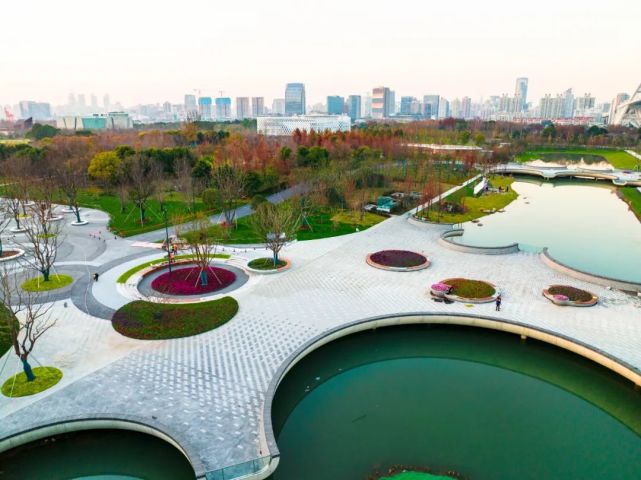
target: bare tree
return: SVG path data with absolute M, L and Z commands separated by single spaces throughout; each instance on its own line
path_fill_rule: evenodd
M 219 201 L 219 205 L 225 217 L 225 226 L 230 227 L 235 223 L 237 201 L 243 195 L 245 187 L 246 177 L 245 173 L 239 169 L 227 164 L 213 169 L 212 176 L 212 182 L 217 191 Z
M 268 249 L 272 251 L 274 266 L 277 266 L 279 262 L 279 254 L 284 245 L 294 239 L 300 225 L 301 215 L 299 209 L 295 208 L 291 202 L 284 202 L 278 205 L 266 202 L 259 205 L 255 213 L 249 218 L 252 228 L 265 244 Z
M 2 240 L 2 235 L 9 225 L 12 219 L 12 216 L 5 203 L 1 208 L 0 206 L 0 258 L 2 258 L 4 253 L 3 245 Z
M 29 356 L 32 352 L 38 340 L 51 328 L 56 324 L 56 320 L 51 318 L 50 311 L 53 304 L 47 303 L 40 293 L 23 291 L 19 286 L 19 281 L 17 273 L 12 273 L 5 267 L 0 270 L 0 290 L 2 306 L 5 310 L 5 314 L 1 316 L 6 323 L 14 352 L 22 362 L 23 370 L 28 381 L 32 381 L 36 378 L 29 363 Z
M 192 166 L 188 158 L 182 157 L 177 161 L 176 172 L 176 177 L 175 182 L 176 188 L 183 196 L 188 205 L 190 205 L 189 210 L 194 214 L 196 210 L 196 197 L 202 192 L 204 182 L 200 179 L 194 178 L 192 174 Z
M 199 268 L 199 277 L 201 286 L 208 285 L 207 271 L 211 272 L 218 282 L 222 283 L 216 275 L 215 271 L 210 266 L 211 261 L 215 258 L 219 243 L 219 237 L 215 231 L 217 227 L 213 225 L 208 217 L 201 213 L 185 226 L 176 225 L 176 236 L 184 240 L 190 250 L 195 262 Z M 186 227 L 184 231 L 181 228 Z
M 76 223 L 81 224 L 80 209 L 78 197 L 80 189 L 86 185 L 86 165 L 67 161 L 65 164 L 59 167 L 57 179 L 61 190 L 65 195 L 70 208 L 76 216 Z
M 156 190 L 157 186 L 157 182 L 160 178 L 160 169 L 157 163 L 150 159 L 139 156 L 131 161 L 127 169 L 128 183 L 128 196 L 134 203 L 139 210 L 141 226 L 145 223 L 145 215 L 148 202 Z

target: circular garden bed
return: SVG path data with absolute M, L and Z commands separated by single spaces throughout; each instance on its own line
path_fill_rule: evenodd
M 569 306 L 586 307 L 595 305 L 598 301 L 598 297 L 590 292 L 588 291 L 565 285 L 553 285 L 543 290 L 543 296 L 544 296 L 553 303 L 560 306 Z
M 238 302 L 233 298 L 228 296 L 215 300 L 206 302 L 187 304 L 156 303 L 138 300 L 125 305 L 116 312 L 112 319 L 112 325 L 116 331 L 127 337 L 148 340 L 159 340 L 186 337 L 203 333 L 218 327 L 228 321 L 235 316 L 238 310 Z
M 51 274 L 48 281 L 45 281 L 43 276 L 30 279 L 22 283 L 21 288 L 26 291 L 36 292 L 39 291 L 47 291 L 59 289 L 67 286 L 74 282 L 72 276 L 61 274 Z
M 472 303 L 486 303 L 494 301 L 498 293 L 495 285 L 485 281 L 460 278 L 451 278 L 432 285 L 430 291 L 432 296 L 438 298 L 446 298 L 453 301 Z
M 205 269 L 207 277 L 207 285 L 201 285 L 201 268 L 197 266 L 193 267 L 175 269 L 171 272 L 168 271 L 154 279 L 151 284 L 151 288 L 157 292 L 169 295 L 196 295 L 214 292 L 222 289 L 232 284 L 236 279 L 236 274 L 229 270 L 223 268 L 210 266 Z
M 403 250 L 383 250 L 368 255 L 366 260 L 368 264 L 374 267 L 386 270 L 397 271 L 414 271 L 427 268 L 430 264 L 429 260 L 423 255 L 415 252 Z
M 0 262 L 2 262 L 9 261 L 22 256 L 24 254 L 24 250 L 16 249 L 3 249 L 2 254 L 0 254 Z
M 54 367 L 36 367 L 32 369 L 36 379 L 30 382 L 27 380 L 25 373 L 21 372 L 7 379 L 2 386 L 2 393 L 8 397 L 19 397 L 32 395 L 43 391 L 57 384 L 63 376 L 62 371 Z

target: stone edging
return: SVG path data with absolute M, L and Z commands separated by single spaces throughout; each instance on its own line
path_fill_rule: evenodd
M 501 246 L 493 247 L 473 246 L 456 243 L 448 239 L 451 237 L 458 237 L 464 235 L 464 229 L 454 229 L 442 233 L 438 240 L 438 243 L 449 249 L 465 253 L 469 253 L 487 255 L 497 255 L 512 254 L 520 252 L 519 244 L 517 243 Z
M 592 294 L 592 300 L 584 302 L 580 301 L 562 300 L 555 298 L 555 295 L 549 293 L 549 288 L 553 287 L 550 286 L 542 292 L 543 296 L 549 300 L 556 305 L 561 306 L 587 307 L 593 306 L 598 303 L 598 297 L 590 292 L 586 292 Z M 553 285 L 556 286 L 561 286 L 559 285 Z
M 549 253 L 547 248 L 544 248 L 540 255 L 543 262 L 552 269 L 579 280 L 585 281 L 599 285 L 608 287 L 612 287 L 626 291 L 641 292 L 641 283 L 632 282 L 599 275 L 573 268 L 553 258 Z
M 440 223 L 422 219 L 417 216 L 418 215 L 413 214 L 409 216 L 408 221 L 416 225 L 427 225 L 440 226 L 452 228 L 452 227 L 457 224 L 451 223 Z
M 484 316 L 460 313 L 418 313 L 413 313 L 379 316 L 356 321 L 330 329 L 309 340 L 283 362 L 273 377 L 266 393 L 262 409 L 262 419 L 261 442 L 265 443 L 274 460 L 269 468 L 272 473 L 278 463 L 279 452 L 273 429 L 272 418 L 272 404 L 278 387 L 289 371 L 301 360 L 310 353 L 326 344 L 350 334 L 381 327 L 410 324 L 445 324 L 477 327 L 513 333 L 525 338 L 529 337 L 573 352 L 609 369 L 631 381 L 636 385 L 641 386 L 641 370 L 597 348 L 563 334 L 519 322 Z
M 367 255 L 366 260 L 367 264 L 375 268 L 388 271 L 401 272 L 410 272 L 422 270 L 428 268 L 431 264 L 430 260 L 426 256 L 422 254 L 417 254 L 422 256 L 427 260 L 422 264 L 411 267 L 401 267 L 387 266 L 379 264 L 372 260 L 371 257 L 375 253 L 371 253 Z M 415 251 L 411 253 L 416 253 Z
M 249 267 L 249 263 L 255 259 L 248 260 L 244 267 L 248 271 L 257 274 L 276 274 L 290 269 L 292 264 L 290 260 L 282 258 L 278 259 L 287 263 L 283 266 L 276 269 L 264 270 L 256 269 Z

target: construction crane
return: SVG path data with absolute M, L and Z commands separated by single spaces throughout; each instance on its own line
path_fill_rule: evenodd
M 4 111 L 5 119 L 8 121 L 12 122 L 16 119 L 15 118 L 9 107 L 4 107 Z

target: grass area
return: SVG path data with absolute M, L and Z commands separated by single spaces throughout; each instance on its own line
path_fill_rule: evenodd
M 189 304 L 179 304 L 157 303 L 142 301 L 135 301 L 121 307 L 114 315 L 112 319 L 112 325 L 116 331 L 127 337 L 146 340 L 158 340 L 187 337 L 206 332 L 222 325 L 235 316 L 239 307 L 237 301 L 233 298 L 228 296 L 213 301 Z
M 251 261 L 248 264 L 249 267 L 258 270 L 273 270 L 284 267 L 287 263 L 279 259 L 275 265 L 273 258 L 259 258 Z
M 42 276 L 30 279 L 24 282 L 20 287 L 24 290 L 34 292 L 48 291 L 62 288 L 73 283 L 73 277 L 66 275 L 51 274 L 48 281 L 45 282 Z
M 408 471 L 388 476 L 382 477 L 378 480 L 453 480 L 454 477 L 440 475 L 436 475 L 428 473 L 416 472 Z
M 463 194 L 456 192 L 445 199 L 447 201 L 463 202 L 465 213 L 452 213 L 445 211 L 438 212 L 434 206 L 432 212 L 422 211 L 421 213 L 423 217 L 432 221 L 443 223 L 449 223 L 453 224 L 467 222 L 487 215 L 486 210 L 499 210 L 504 208 L 518 197 L 518 194 L 510 187 L 514 181 L 513 177 L 492 176 L 488 179 L 492 187 L 497 188 L 501 187 L 504 193 L 488 193 L 477 197 L 471 196 L 472 192 L 468 187 L 462 189 Z M 510 186 L 509 192 L 504 191 Z
M 2 393 L 8 397 L 20 397 L 32 395 L 43 391 L 57 384 L 61 379 L 63 375 L 62 371 L 54 367 L 36 367 L 32 369 L 35 376 L 35 380 L 28 382 L 25 374 L 22 372 L 6 380 L 2 387 Z
M 626 202 L 637 217 L 641 222 L 641 192 L 635 187 L 623 187 L 619 189 L 620 197 Z
M 568 160 L 579 160 L 581 155 L 596 156 L 601 157 L 616 168 L 627 170 L 631 170 L 640 165 L 641 162 L 631 155 L 622 150 L 606 149 L 574 148 L 570 149 L 556 148 L 540 149 L 525 152 L 516 157 L 516 161 L 522 162 L 526 162 L 540 159 L 545 161 L 545 156 L 551 156 L 558 159 L 558 155 L 568 154 Z
M 450 279 L 440 282 L 452 286 L 452 294 L 464 298 L 474 299 L 487 298 L 495 294 L 495 288 L 483 281 L 466 279 L 464 278 L 456 278 L 454 279 Z
M 116 283 L 125 283 L 131 276 L 140 271 L 150 266 L 154 265 L 161 264 L 167 261 L 165 256 L 164 258 L 152 260 L 136 266 L 128 270 L 119 276 Z M 192 254 L 175 255 L 173 260 L 181 260 L 194 258 Z M 230 254 L 215 254 L 212 258 L 226 259 L 230 258 Z
M 8 321 L 12 321 L 18 324 L 18 321 L 10 310 L 9 310 L 4 306 L 0 306 L 0 358 L 12 347 L 12 339 L 10 333 L 10 327 Z

